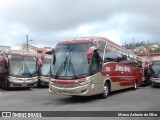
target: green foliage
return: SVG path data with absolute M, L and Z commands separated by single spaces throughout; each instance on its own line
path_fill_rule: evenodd
M 160 53 L 160 49 L 157 49 L 155 50 L 150 51 L 153 53 Z

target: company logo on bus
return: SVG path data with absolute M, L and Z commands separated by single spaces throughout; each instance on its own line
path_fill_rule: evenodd
M 110 67 L 106 67 L 106 71 L 110 72 Z
M 126 66 L 116 65 L 115 71 L 119 71 L 130 72 L 130 68 Z

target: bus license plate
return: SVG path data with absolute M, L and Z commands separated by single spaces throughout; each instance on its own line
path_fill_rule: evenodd
M 28 85 L 25 83 L 23 83 L 22 86 L 25 87 Z
M 61 94 L 65 95 L 69 95 L 70 93 L 66 91 L 62 91 Z

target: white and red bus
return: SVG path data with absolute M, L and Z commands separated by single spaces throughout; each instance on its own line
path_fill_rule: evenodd
M 0 53 L 0 85 L 2 88 L 15 87 L 26 87 L 30 88 L 31 87 L 35 87 L 37 86 L 38 78 L 38 65 L 40 68 L 41 64 L 38 60 L 35 54 L 32 53 L 27 51 L 13 50 L 7 50 Z
M 38 58 L 40 58 L 42 62 L 42 67 L 40 67 L 39 72 L 39 77 L 38 86 L 48 86 L 49 85 L 49 81 L 51 77 L 50 78 L 51 74 L 51 65 L 52 55 L 47 54 L 46 53 L 44 57 L 40 57 L 40 54 Z
M 160 54 L 158 53 L 159 54 L 155 53 L 150 55 L 153 55 L 151 56 L 150 57 L 150 61 L 151 59 L 150 66 L 150 80 L 151 84 L 153 87 L 156 86 L 160 86 Z
M 56 46 L 54 51 L 53 60 L 51 66 L 52 79 L 50 81 L 49 88 L 49 92 L 55 94 L 61 94 L 75 96 L 87 96 L 96 95 L 100 94 L 102 98 L 106 98 L 110 92 L 122 89 L 131 88 L 137 89 L 137 85 L 142 85 L 142 61 L 134 54 L 128 50 L 108 39 L 103 37 L 84 37 L 82 38 L 76 38 L 63 41 L 59 42 Z

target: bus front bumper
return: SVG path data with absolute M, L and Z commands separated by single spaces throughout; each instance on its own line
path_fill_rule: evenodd
M 39 79 L 40 85 L 45 86 L 49 86 L 50 77 L 39 76 L 41 77 Z
M 150 78 L 151 85 L 158 86 L 160 86 L 160 78 Z
M 22 78 L 10 77 L 8 78 L 9 82 L 9 87 L 36 87 L 38 82 L 38 77 L 26 78 Z
M 77 96 L 91 96 L 92 95 L 91 92 L 92 94 L 91 90 L 93 86 L 92 84 L 89 84 L 81 86 L 78 85 L 78 86 L 72 88 L 68 85 L 64 85 L 60 87 L 54 86 L 56 85 L 49 84 L 49 92 L 52 94 L 66 95 Z M 71 88 L 66 88 L 69 87 Z

